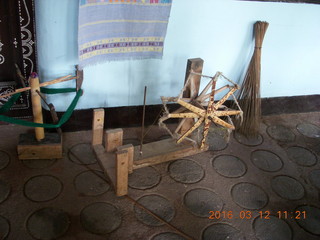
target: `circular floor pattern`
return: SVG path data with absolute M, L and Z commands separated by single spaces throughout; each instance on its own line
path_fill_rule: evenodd
M 312 234 L 316 235 L 320 235 L 320 227 L 319 229 L 320 223 L 320 209 L 316 207 L 310 206 L 308 206 L 304 205 L 306 206 L 301 206 L 297 208 L 296 207 L 296 212 L 299 211 L 301 217 L 300 218 L 300 219 L 295 218 L 296 222 L 306 231 Z
M 154 187 L 159 184 L 160 180 L 161 182 L 161 177 L 158 171 L 152 167 L 145 167 L 143 168 L 137 169 L 132 172 L 134 173 L 129 174 L 128 184 L 131 188 L 144 190 L 145 189 L 149 189 Z
M 8 220 L 2 216 L 0 216 L 0 239 L 6 239 L 9 233 L 10 229 L 10 225 Z
M 241 231 L 226 223 L 216 223 L 211 225 L 206 228 L 205 229 L 202 234 L 202 240 L 213 240 L 211 239 L 218 240 L 227 240 L 225 239 L 232 240 L 245 240 L 245 238 Z
M 34 212 L 27 220 L 27 228 L 29 232 L 34 238 L 44 240 L 55 239 L 62 236 L 66 233 L 68 229 L 70 224 L 70 220 L 67 214 L 63 211 L 59 209 L 51 208 L 44 208 Z
M 301 183 L 295 179 L 291 177 L 287 176 L 275 176 L 271 181 L 271 186 L 274 192 L 281 197 L 288 200 L 296 200 L 301 199 L 304 195 L 304 189 Z
M 315 165 L 317 162 L 317 157 L 309 150 L 305 148 L 297 146 L 293 146 L 286 149 L 289 159 L 301 166 L 309 167 Z
M 271 138 L 272 138 L 278 141 L 283 142 L 293 142 L 295 139 L 295 134 L 288 128 L 284 126 L 280 125 L 276 125 L 274 126 L 270 126 L 267 128 L 267 132 Z
M 57 160 L 58 159 L 32 159 L 28 160 L 22 160 L 23 164 L 30 168 L 35 169 L 41 169 L 49 167 L 53 165 Z
M 312 138 L 320 138 L 320 127 L 317 126 L 309 123 L 300 123 L 302 124 L 298 124 L 296 128 L 302 135 Z
M 253 223 L 253 229 L 257 239 L 262 240 L 291 240 L 293 236 L 292 230 L 288 224 L 283 220 L 277 217 L 269 215 L 267 219 L 261 218 L 260 216 L 256 218 L 255 219 Z
M 121 212 L 113 205 L 109 203 L 101 202 L 96 202 L 98 203 L 93 203 L 84 208 L 81 212 L 80 217 L 81 223 L 84 228 L 88 231 L 95 234 L 105 234 L 110 233 L 115 230 L 120 226 L 121 222 Z
M 75 163 L 82 165 L 86 165 L 93 164 L 97 162 L 97 160 L 93 151 L 91 144 L 85 143 L 80 143 L 70 148 L 68 153 L 69 159 Z
M 210 128 L 207 139 L 207 143 L 209 146 L 209 150 L 214 151 L 219 151 L 224 149 L 228 146 L 227 137 L 228 133 L 226 129 L 222 128 L 215 127 L 211 128 Z
M 312 184 L 313 185 L 319 189 L 320 189 L 320 169 L 316 169 L 312 171 L 309 174 L 309 179 Z
M 25 183 L 24 188 L 24 193 L 27 198 L 33 201 L 40 202 L 48 201 L 53 199 L 55 198 L 61 193 L 63 185 L 59 179 L 53 176 L 47 175 L 41 175 L 32 177 Z
M 215 193 L 209 190 L 200 188 L 196 188 L 198 189 L 193 189 L 187 192 L 184 197 L 184 203 L 188 210 L 195 215 L 201 217 L 207 217 L 207 219 L 210 215 L 209 211 L 221 211 L 224 205 L 224 203 L 222 199 Z
M 75 187 L 80 193 L 85 195 L 88 196 L 97 196 L 102 194 L 106 192 L 110 189 L 110 186 L 103 172 L 94 170 L 88 170 L 90 171 L 86 171 L 82 172 L 75 177 L 74 182 Z
M 11 188 L 10 188 L 9 184 L 2 180 L 0 180 L 0 203 L 1 203 L 7 199 L 10 193 Z
M 202 167 L 196 162 L 192 160 L 186 159 L 179 159 L 175 161 L 174 161 L 169 164 L 168 170 L 171 178 L 173 178 L 175 181 L 188 184 L 193 183 L 199 182 L 204 176 L 204 171 Z
M 162 233 L 158 234 L 151 239 L 152 240 L 185 240 L 187 239 L 178 234 L 171 232 L 164 232 L 166 233 Z
M 215 158 L 212 163 L 214 169 L 220 174 L 225 177 L 234 178 L 240 177 L 244 175 L 246 173 L 246 169 L 247 169 L 246 165 L 240 158 L 230 155 L 220 155 Z
M 247 209 L 255 210 L 263 208 L 268 202 L 268 195 L 259 187 L 255 185 L 250 183 L 243 182 L 237 184 L 232 187 L 231 194 L 234 202 L 238 204 L 240 206 Z
M 6 152 L 2 151 L 0 151 L 0 170 L 4 169 L 9 163 L 10 161 L 10 157 Z
M 256 150 L 251 153 L 251 160 L 254 165 L 258 168 L 264 171 L 270 172 L 274 172 L 278 171 L 283 167 L 283 163 L 280 157 L 275 154 L 272 152 L 265 150 Z
M 175 210 L 172 204 L 165 198 L 161 196 L 154 194 L 150 194 L 152 195 L 146 195 L 140 198 L 137 202 L 161 218 L 168 222 L 170 222 L 173 218 L 175 214 Z M 140 221 L 147 225 L 152 226 L 160 226 L 165 224 L 163 223 L 158 220 L 140 207 L 141 206 L 134 205 L 134 209 L 135 215 Z
M 238 133 L 239 132 L 234 132 L 234 138 L 240 143 L 247 146 L 257 146 L 263 143 L 263 137 L 259 134 L 255 137 L 247 137 L 242 134 Z

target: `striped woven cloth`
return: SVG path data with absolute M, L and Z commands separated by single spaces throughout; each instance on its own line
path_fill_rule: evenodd
M 135 59 L 158 58 L 162 57 L 165 38 L 172 0 L 80 0 L 79 15 L 78 43 L 79 45 L 79 64 L 80 70 L 86 66 L 108 61 Z

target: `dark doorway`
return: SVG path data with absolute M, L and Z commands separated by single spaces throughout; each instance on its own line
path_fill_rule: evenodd
M 0 94 L 3 94 L 11 92 L 28 84 L 27 80 L 31 72 L 36 71 L 36 49 L 34 11 L 34 0 L 0 0 Z M 29 92 L 25 92 L 16 102 L 13 106 L 8 115 L 21 118 L 31 117 L 32 113 Z M 9 98 L 0 98 L 0 106 L 4 104 Z

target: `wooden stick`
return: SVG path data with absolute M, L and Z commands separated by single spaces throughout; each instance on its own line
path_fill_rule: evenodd
M 42 87 L 54 84 L 71 80 L 78 78 L 76 77 L 70 77 L 73 75 L 68 75 L 66 76 L 52 80 L 47 82 L 41 83 L 40 82 L 39 87 Z M 18 93 L 30 90 L 32 88 L 30 87 L 26 87 L 24 88 L 16 89 L 16 91 L 15 92 L 7 93 L 9 94 L 0 95 L 0 98 L 4 98 L 15 94 Z
M 29 80 L 30 80 L 31 90 L 32 108 L 34 120 L 35 123 L 43 123 L 42 109 L 41 104 L 41 99 L 37 92 L 38 91 L 40 90 L 39 83 L 39 79 L 37 74 L 36 73 L 32 73 Z M 35 130 L 35 136 L 38 142 L 45 138 L 44 132 L 44 128 L 40 127 L 36 127 Z

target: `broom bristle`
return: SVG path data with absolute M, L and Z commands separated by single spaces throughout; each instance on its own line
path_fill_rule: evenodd
M 240 106 L 243 111 L 243 121 L 241 125 L 237 121 L 237 131 L 246 136 L 249 137 L 258 135 L 260 123 L 261 115 L 260 83 L 261 59 L 261 48 L 265 34 L 269 24 L 266 22 L 259 21 L 254 24 L 255 42 L 255 47 L 253 55 L 246 73 L 245 78 L 242 85 L 238 99 Z

